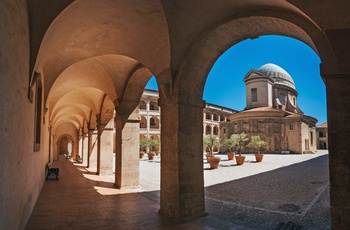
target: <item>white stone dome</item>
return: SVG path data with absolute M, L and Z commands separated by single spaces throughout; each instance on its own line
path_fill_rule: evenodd
M 296 90 L 295 84 L 292 78 L 285 70 L 275 64 L 269 63 L 267 64 L 266 64 L 257 69 L 258 72 L 260 72 L 269 77 L 271 77 L 275 80 L 275 84 L 277 84 L 287 86 L 295 90 Z

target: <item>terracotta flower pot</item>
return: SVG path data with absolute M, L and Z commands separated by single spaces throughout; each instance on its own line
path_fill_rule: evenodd
M 234 158 L 234 153 L 232 152 L 227 152 L 228 160 L 233 160 Z
M 140 152 L 139 155 L 140 159 L 142 159 L 144 155 L 144 152 Z
M 150 153 L 146 153 L 148 154 L 148 158 L 149 160 L 153 160 L 154 158 L 155 153 L 153 152 L 148 152 Z
M 238 165 L 242 165 L 244 163 L 245 157 L 246 156 L 235 156 L 235 157 L 237 164 Z
M 257 162 L 261 162 L 262 160 L 264 155 L 262 154 L 254 154 Z
M 215 169 L 217 169 L 219 165 L 219 163 L 221 159 L 220 157 L 207 157 L 207 160 L 210 166 L 210 168 Z

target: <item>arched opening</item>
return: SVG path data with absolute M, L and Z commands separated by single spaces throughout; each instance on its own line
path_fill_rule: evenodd
M 140 128 L 146 129 L 147 127 L 147 121 L 145 116 L 141 116 L 140 124 Z
M 294 97 L 289 97 L 287 91 L 283 91 L 277 95 L 282 105 L 280 109 L 288 109 L 289 105 L 302 110 L 303 114 L 316 117 L 321 124 L 326 121 L 325 87 L 320 75 L 319 68 L 320 60 L 317 54 L 309 47 L 303 43 L 294 39 L 280 36 L 263 36 L 253 40 L 245 40 L 237 44 L 230 48 L 217 60 L 208 76 L 204 91 L 203 98 L 206 102 L 224 106 L 244 112 L 239 120 L 235 120 L 234 116 L 228 118 L 228 123 L 232 122 L 232 132 L 225 136 L 224 131 L 219 136 L 227 138 L 232 134 L 236 132 L 243 132 L 250 136 L 255 132 L 259 133 L 264 140 L 268 140 L 270 145 L 265 149 L 271 149 L 272 144 L 275 150 L 280 152 L 285 149 L 291 148 L 293 140 L 287 143 L 283 137 L 286 131 L 281 129 L 283 124 L 279 118 L 274 121 L 267 119 L 257 119 L 254 123 L 252 118 L 247 118 L 243 116 L 247 112 L 246 103 L 251 103 L 251 97 L 246 102 L 246 91 L 244 77 L 252 70 L 256 70 L 266 63 L 276 62 L 280 65 L 284 65 L 294 80 L 298 94 L 298 98 Z M 306 148 L 311 149 L 312 144 L 316 148 L 315 136 L 316 130 L 314 126 L 313 131 L 307 131 L 304 139 L 300 140 Z M 288 137 L 292 139 L 290 133 L 300 128 L 294 124 L 286 126 L 289 132 Z M 328 180 L 325 176 L 319 188 L 327 186 Z M 258 88 L 254 102 L 259 101 L 261 95 Z M 266 128 L 271 121 L 270 127 L 272 131 L 271 137 Z M 225 90 L 217 91 L 218 88 L 223 87 L 221 82 L 225 82 Z M 261 112 L 258 110 L 254 117 L 259 117 Z M 217 199 L 217 195 L 211 194 L 213 199 Z M 324 143 L 320 143 L 319 148 L 324 147 Z M 244 151 L 252 151 L 244 146 Z M 220 130 L 227 131 L 226 127 Z M 215 126 L 213 131 L 215 135 Z M 258 189 L 264 190 L 264 187 Z M 253 117 L 253 113 L 249 116 Z M 309 60 L 303 60 L 305 58 Z
M 220 129 L 216 126 L 214 126 L 213 129 L 213 135 L 218 135 L 219 134 L 218 130 Z
M 146 102 L 142 100 L 141 101 L 139 106 L 141 110 L 146 110 L 147 109 L 146 104 Z
M 210 135 L 211 133 L 211 126 L 210 125 L 206 125 L 205 130 L 205 135 Z

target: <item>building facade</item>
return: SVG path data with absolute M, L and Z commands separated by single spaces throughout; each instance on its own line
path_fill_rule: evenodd
M 158 104 L 158 100 L 159 96 L 158 91 L 153 90 L 145 89 L 142 95 L 141 100 L 139 105 L 140 121 L 140 138 L 151 138 L 160 139 L 161 135 L 160 128 L 161 130 L 161 124 L 160 120 L 161 114 L 160 115 L 161 110 Z M 203 135 L 220 135 L 220 122 L 224 121 L 228 121 L 228 117 L 239 111 L 217 105 L 206 103 L 205 107 L 203 110 Z
M 321 124 L 316 127 L 317 137 L 317 145 L 318 149 L 328 149 L 328 127 L 327 122 Z
M 294 153 L 315 152 L 317 147 L 316 124 L 318 120 L 310 116 L 305 115 L 300 109 L 297 102 L 297 91 L 293 79 L 287 72 L 277 65 L 271 64 L 265 64 L 258 69 L 249 71 L 244 80 L 246 87 L 246 108 L 241 112 L 230 115 L 228 121 L 220 123 L 221 134 L 219 138 L 224 139 L 229 138 L 231 134 L 238 133 L 246 133 L 249 137 L 253 135 L 258 135 L 265 141 L 269 143 L 266 149 L 267 152 L 276 153 Z M 243 151 L 252 151 L 252 149 L 245 148 Z

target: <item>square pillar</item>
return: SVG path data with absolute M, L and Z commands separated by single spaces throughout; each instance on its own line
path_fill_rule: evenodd
M 125 122 L 123 122 L 120 116 L 116 116 L 116 141 L 115 182 L 115 186 L 120 189 L 134 188 L 139 187 L 139 148 L 140 122 L 138 110 L 135 110 L 129 117 L 129 119 Z
M 88 166 L 86 166 L 90 169 L 97 170 L 97 154 L 98 148 L 97 144 L 98 140 L 98 133 L 97 129 L 93 130 L 89 130 L 89 149 L 90 151 L 88 159 Z
M 350 136 L 350 92 L 349 88 L 350 82 L 350 74 L 348 75 L 323 76 L 326 78 L 326 83 L 328 122 L 329 159 L 330 181 L 331 228 L 332 229 L 348 229 L 350 225 L 350 148 L 349 142 Z
M 113 162 L 113 135 L 114 131 L 112 126 L 112 128 L 106 128 L 108 127 L 105 128 L 100 130 L 99 148 L 100 154 L 100 162 L 99 167 L 100 165 L 99 171 L 98 169 L 100 175 L 111 175 L 113 174 L 112 170 Z
M 161 177 L 160 208 L 159 213 L 167 216 L 181 223 L 207 215 L 205 211 L 203 165 L 203 109 L 206 103 L 202 100 L 198 100 L 197 103 L 180 103 L 174 100 L 165 100 L 160 97 L 159 102 L 162 111 L 161 116 L 162 123 L 161 130 L 162 139 L 161 146 L 162 150 L 161 165 Z

